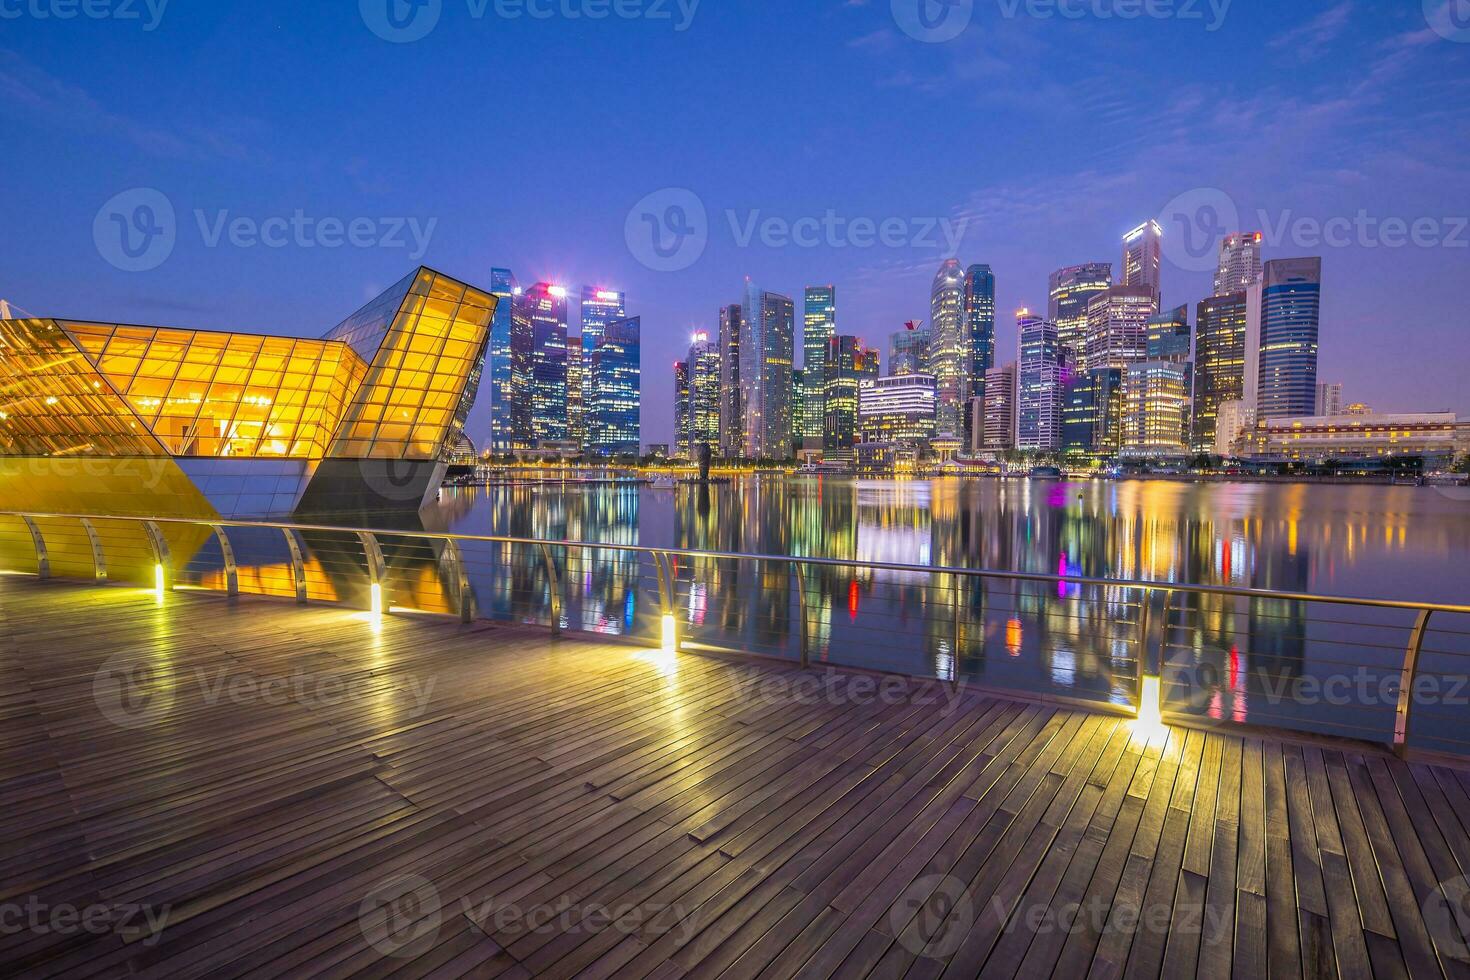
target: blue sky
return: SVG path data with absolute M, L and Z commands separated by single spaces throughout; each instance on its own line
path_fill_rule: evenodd
M 645 440 L 671 438 L 671 365 L 695 328 L 714 328 L 718 307 L 738 297 L 744 276 L 796 298 L 809 282 L 838 286 L 839 328 L 881 346 L 904 319 L 927 316 L 929 279 L 949 250 L 939 228 L 961 231 L 959 259 L 992 264 L 998 277 L 1001 358 L 1014 350 L 1013 309 L 1044 304 L 1047 272 L 1064 264 L 1117 259 L 1121 234 L 1148 217 L 1162 217 L 1174 243 L 1164 270 L 1165 304 L 1196 303 L 1211 286 L 1174 219 L 1235 213 L 1242 228 L 1268 231 L 1267 257 L 1325 256 L 1322 376 L 1382 410 L 1470 410 L 1470 229 L 1470 39 L 1443 0 L 1233 0 L 1153 0 L 1159 16 L 1121 17 L 1131 0 L 1070 0 L 1070 18 L 1042 0 L 975 0 L 952 40 L 915 39 L 914 0 L 699 1 L 619 0 L 628 16 L 589 19 L 599 0 L 534 0 L 553 16 L 535 19 L 515 0 L 440 0 L 433 29 L 417 41 L 390 44 L 368 26 L 388 0 L 208 2 L 89 0 L 98 16 L 59 17 L 68 0 L 0 0 L 0 131 L 5 134 L 0 295 L 38 315 L 317 335 L 420 261 L 472 282 L 487 283 L 491 266 L 510 266 L 523 282 L 598 283 L 625 290 L 644 323 Z M 157 192 L 174 212 L 172 249 L 156 267 L 130 272 L 108 240 L 107 210 L 135 215 L 139 188 Z M 695 244 L 662 272 L 639 219 L 693 196 L 707 220 L 684 211 Z M 299 211 L 310 230 L 266 246 L 250 233 L 280 231 Z M 831 212 L 836 230 L 794 243 L 781 230 L 810 231 Z M 335 246 L 329 219 L 356 224 L 357 243 Z M 865 242 L 862 220 L 889 231 L 886 241 Z

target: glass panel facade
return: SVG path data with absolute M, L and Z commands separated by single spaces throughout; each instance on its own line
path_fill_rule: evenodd
M 83 353 L 53 320 L 0 320 L 0 456 L 163 456 L 165 450 L 117 394 L 91 367 Z

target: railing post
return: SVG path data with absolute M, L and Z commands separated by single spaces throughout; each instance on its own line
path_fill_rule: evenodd
M 358 536 L 364 550 L 372 593 L 371 610 L 376 613 L 386 613 L 390 607 L 390 601 L 387 595 L 386 575 L 386 563 L 375 533 L 368 531 L 359 531 Z
M 222 525 L 211 525 L 212 530 L 219 544 L 221 549 L 226 579 L 226 592 L 228 596 L 235 597 L 239 595 L 238 569 L 234 551 Z
M 292 572 L 292 579 L 296 600 L 298 604 L 304 605 L 308 602 L 306 577 L 302 550 L 294 532 L 289 528 L 282 528 L 284 536 L 288 549 Z
M 546 544 L 540 544 L 539 548 L 548 580 L 548 584 L 551 603 L 551 624 L 554 634 L 559 638 L 562 633 L 562 605 L 561 588 L 550 547 Z
M 81 518 L 80 523 L 88 538 L 94 565 L 94 580 L 98 583 L 105 583 L 108 577 L 101 540 L 92 522 L 86 518 Z
M 1136 682 L 1139 701 L 1138 710 L 1142 711 L 1146 679 L 1149 675 L 1150 656 L 1149 639 L 1151 620 L 1150 612 L 1153 599 L 1153 591 L 1144 589 L 1140 601 L 1136 662 Z M 1159 681 L 1162 687 L 1162 675 Z
M 807 579 L 805 565 L 802 561 L 794 561 L 793 565 L 795 570 L 798 590 L 800 625 L 800 666 L 805 669 L 810 667 L 810 636 L 811 626 L 809 614 L 809 601 L 807 593 Z
M 49 558 L 43 534 L 33 519 L 28 516 L 22 516 L 22 521 L 26 524 L 32 539 L 37 561 L 37 570 L 38 578 L 44 580 L 50 578 L 51 572 Z
M 1420 612 L 1407 649 L 1402 670 L 1395 720 L 1394 750 L 1402 755 L 1407 750 L 1413 700 L 1413 690 L 1417 677 L 1419 660 L 1433 610 L 1425 609 Z
M 654 551 L 660 598 L 661 628 L 661 645 L 667 647 L 674 653 L 681 648 L 675 604 L 677 596 L 673 568 L 668 553 Z
M 458 603 L 461 622 L 467 624 L 473 622 L 475 613 L 473 591 L 461 550 L 454 539 L 448 537 L 445 542 L 444 560 L 451 565 L 452 582 L 457 586 L 459 598 Z
M 169 549 L 161 530 L 156 522 L 148 520 L 142 522 L 155 558 L 157 586 L 162 591 L 170 591 L 173 587 L 173 574 Z
M 956 575 L 954 579 L 954 591 L 952 599 L 952 608 L 953 628 L 951 653 L 954 661 L 956 674 L 958 673 L 958 665 L 961 655 L 963 608 L 963 587 L 964 577 Z

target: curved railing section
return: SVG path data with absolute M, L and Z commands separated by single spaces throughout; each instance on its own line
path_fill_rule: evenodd
M 1195 725 L 1295 730 L 1391 745 L 1399 751 L 1470 753 L 1470 606 L 818 557 L 683 550 L 613 542 L 585 542 L 297 523 L 0 512 L 0 566 L 41 576 L 133 584 L 165 595 L 176 587 L 281 596 L 300 602 L 333 602 L 386 614 L 398 609 L 547 627 L 559 634 L 588 634 L 655 647 L 775 658 L 805 669 L 828 666 L 926 678 L 1118 713 L 1137 713 Z M 855 697 L 815 683 L 807 691 L 812 698 Z

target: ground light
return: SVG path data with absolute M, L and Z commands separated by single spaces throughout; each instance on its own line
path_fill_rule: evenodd
M 155 591 L 158 599 L 162 602 L 166 589 L 166 579 L 165 570 L 162 563 L 156 563 L 154 569 L 154 575 Z
M 383 613 L 383 601 L 382 588 L 380 583 L 372 583 L 370 587 L 371 602 L 370 603 L 371 613 L 376 617 L 380 617 Z
M 1144 675 L 1141 682 L 1139 708 L 1134 730 L 1150 732 L 1161 730 L 1163 726 L 1161 710 L 1161 678 L 1156 675 Z
M 677 652 L 677 633 L 676 620 L 674 614 L 665 614 L 662 618 L 662 628 L 661 632 L 662 642 L 661 648 L 663 652 L 672 654 Z

